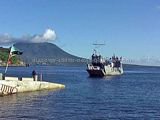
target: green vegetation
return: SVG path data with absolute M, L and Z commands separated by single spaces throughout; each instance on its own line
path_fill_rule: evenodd
M 0 58 L 3 62 L 7 62 L 8 56 L 9 53 L 1 51 L 0 52 Z
M 0 51 L 0 61 L 1 59 L 3 63 L 7 63 L 8 58 L 9 54 L 7 51 Z M 19 60 L 20 61 L 18 57 L 17 56 L 13 56 L 11 59 L 11 63 L 14 64 L 19 64 Z

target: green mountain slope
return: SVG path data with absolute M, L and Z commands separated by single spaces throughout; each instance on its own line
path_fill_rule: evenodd
M 0 65 L 6 65 L 8 59 L 9 53 L 9 48 L 4 48 L 0 47 L 0 62 L 1 60 Z M 11 59 L 11 64 L 13 65 L 17 65 L 21 64 L 21 62 L 18 56 L 13 56 Z

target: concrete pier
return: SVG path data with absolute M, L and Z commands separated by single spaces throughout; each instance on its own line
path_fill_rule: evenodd
M 33 78 L 23 78 L 20 80 L 16 77 L 5 77 L 5 80 L 0 80 L 0 94 L 1 96 L 6 95 L 13 94 L 21 92 L 27 92 L 36 91 L 43 90 L 58 89 L 64 89 L 65 87 L 65 85 L 54 83 L 47 82 L 43 81 L 34 81 Z

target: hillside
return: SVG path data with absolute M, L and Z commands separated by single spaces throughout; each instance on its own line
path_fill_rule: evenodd
M 66 52 L 54 44 L 50 43 L 16 43 L 14 46 L 23 51 L 23 52 L 22 56 L 21 56 L 25 63 L 30 64 L 35 64 L 52 65 L 78 65 L 85 64 L 85 59 L 72 55 Z
M 0 47 L 0 66 L 5 66 L 7 62 L 9 54 L 9 48 L 6 48 Z M 19 57 L 18 56 L 14 56 L 12 57 L 10 63 L 11 61 L 11 65 L 18 65 L 22 64 L 22 63 Z

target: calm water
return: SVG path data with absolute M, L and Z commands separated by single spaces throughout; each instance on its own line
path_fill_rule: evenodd
M 0 97 L 0 119 L 9 119 L 14 120 L 20 119 L 57 120 L 95 120 L 122 119 L 120 120 L 129 119 L 160 119 L 160 67 L 129 67 L 125 68 L 125 74 L 121 76 L 110 77 L 100 78 L 89 78 L 87 72 L 85 71 L 85 67 L 66 67 L 44 66 L 33 66 L 28 68 L 22 67 L 10 67 L 8 70 L 8 75 L 13 76 L 31 76 L 32 69 L 34 69 L 39 73 L 43 73 L 43 78 L 47 81 L 61 83 L 66 85 L 66 88 L 64 90 L 52 91 L 31 92 L 25 93 L 21 93 L 9 96 Z M 5 68 L 0 68 L 1 73 Z

